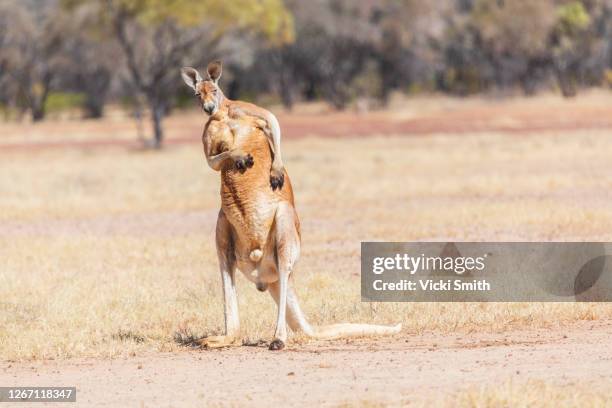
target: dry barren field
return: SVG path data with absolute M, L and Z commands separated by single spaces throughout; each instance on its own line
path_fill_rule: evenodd
M 369 304 L 360 302 L 360 242 L 370 240 L 399 241 L 431 240 L 476 241 L 612 241 L 612 95 L 594 94 L 570 102 L 547 96 L 526 100 L 492 101 L 431 98 L 397 103 L 386 112 L 333 114 L 314 107 L 280 118 L 284 130 L 283 153 L 294 188 L 302 227 L 302 255 L 293 276 L 304 310 L 314 324 L 350 321 L 403 324 L 403 332 L 395 338 L 314 343 L 293 335 L 285 352 L 270 354 L 263 344 L 272 336 L 276 309 L 272 299 L 239 277 L 240 316 L 246 347 L 211 352 L 192 347 L 193 339 L 220 332 L 223 325 L 221 295 L 214 241 L 214 228 L 219 205 L 219 176 L 206 166 L 199 140 L 204 118 L 198 113 L 179 113 L 167 121 L 169 144 L 161 152 L 138 149 L 131 120 L 113 116 L 100 122 L 51 121 L 38 125 L 0 123 L 0 385 L 77 385 L 79 406 L 261 406 L 269 404 L 374 406 L 435 403 L 451 406 L 606 406 L 612 404 L 612 304 L 474 303 Z

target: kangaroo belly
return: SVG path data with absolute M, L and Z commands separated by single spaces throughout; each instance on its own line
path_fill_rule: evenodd
M 276 207 L 276 200 L 263 200 L 255 194 L 255 198 L 246 192 L 241 193 L 240 189 L 236 189 L 230 188 L 235 186 L 231 186 L 226 191 L 222 191 L 223 210 L 230 223 L 234 228 L 237 257 L 244 260 L 249 259 L 253 261 L 258 261 L 261 257 L 261 252 L 264 248 L 269 236 L 273 224 Z
M 256 250 L 263 251 L 271 231 L 278 202 L 282 199 L 282 196 L 272 191 L 269 180 L 271 161 L 271 155 L 267 141 L 261 130 L 255 129 L 242 138 L 238 147 L 244 152 L 253 156 L 254 162 L 253 166 L 243 171 L 236 169 L 233 163 L 227 162 L 221 170 L 221 196 L 222 208 L 227 218 L 234 228 L 235 234 L 236 254 L 238 259 L 256 261 L 263 255 L 257 252 L 251 253 Z

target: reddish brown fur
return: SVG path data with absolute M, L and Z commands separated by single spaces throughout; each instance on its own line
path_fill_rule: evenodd
M 210 118 L 204 130 L 203 139 L 204 150 L 214 155 L 233 150 L 238 150 L 253 157 L 254 163 L 252 167 L 245 170 L 238 170 L 233 160 L 225 160 L 221 167 L 221 200 L 222 210 L 234 228 L 241 231 L 242 239 L 247 239 L 244 253 L 237 254 L 237 258 L 248 256 L 248 252 L 256 248 L 264 249 L 274 220 L 274 211 L 270 211 L 263 219 L 258 211 L 263 207 L 272 208 L 282 201 L 288 202 L 294 207 L 294 198 L 291 182 L 285 171 L 285 186 L 280 190 L 271 190 L 268 180 L 269 171 L 272 161 L 272 155 L 268 141 L 263 131 L 253 123 L 256 119 L 248 117 L 240 120 L 240 128 L 246 130 L 241 137 L 235 138 L 227 123 L 228 111 L 228 105 L 223 105 L 221 109 Z M 299 235 L 299 223 L 296 216 L 296 226 Z

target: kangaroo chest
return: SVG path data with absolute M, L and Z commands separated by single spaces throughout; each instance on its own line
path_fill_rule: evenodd
M 221 197 L 222 209 L 236 232 L 236 239 L 247 255 L 252 250 L 257 248 L 262 249 L 267 241 L 273 223 L 277 205 L 281 198 L 272 191 L 269 183 L 271 160 L 271 155 L 267 141 L 261 130 L 248 126 L 239 128 L 248 130 L 243 134 L 239 131 L 234 131 L 235 143 L 232 147 L 239 149 L 246 154 L 250 154 L 253 158 L 254 163 L 252 167 L 245 170 L 238 170 L 232 161 L 226 161 L 221 170 Z

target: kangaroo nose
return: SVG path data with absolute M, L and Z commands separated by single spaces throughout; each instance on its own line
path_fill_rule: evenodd
M 203 103 L 202 107 L 205 112 L 209 115 L 212 115 L 213 111 L 214 112 L 216 107 L 214 102 L 210 101 Z

